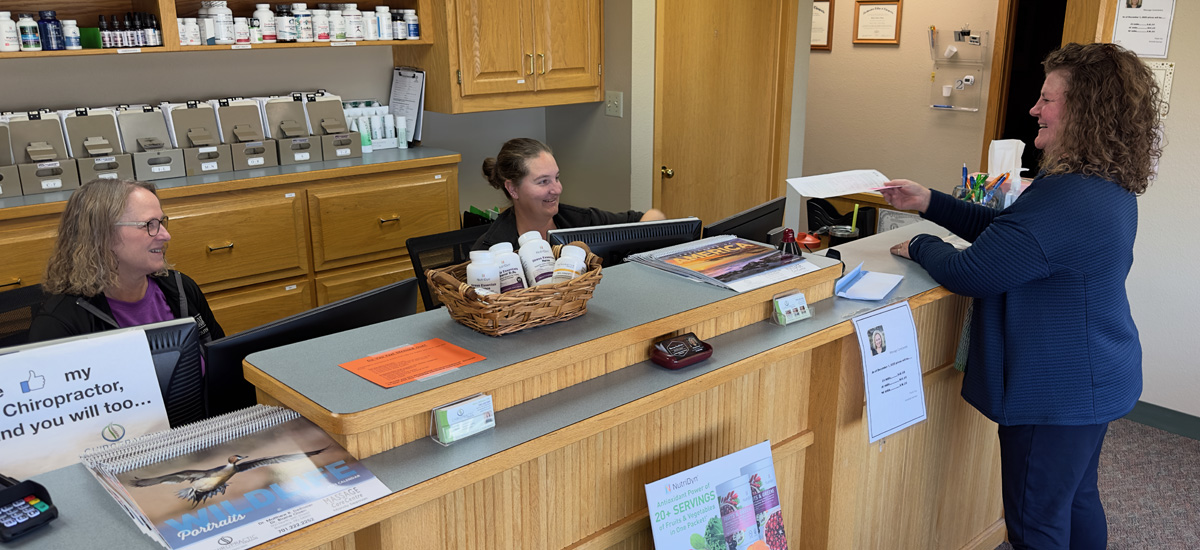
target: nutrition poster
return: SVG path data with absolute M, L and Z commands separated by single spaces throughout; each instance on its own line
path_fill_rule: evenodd
M 706 550 L 786 550 L 787 542 L 775 481 L 774 469 L 769 440 L 661 480 L 645 485 L 655 548 Z

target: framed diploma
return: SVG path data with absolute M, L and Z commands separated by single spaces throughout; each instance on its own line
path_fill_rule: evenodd
M 855 5 L 853 43 L 870 44 L 899 44 L 902 4 L 902 0 L 879 1 L 875 0 L 856 0 Z
M 813 1 L 812 31 L 810 44 L 812 50 L 818 50 L 831 51 L 832 47 L 833 0 L 817 0 Z

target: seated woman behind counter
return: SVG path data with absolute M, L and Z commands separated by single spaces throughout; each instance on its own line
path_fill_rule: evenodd
M 29 341 L 35 342 L 187 317 L 195 317 L 202 343 L 224 336 L 197 284 L 187 276 L 169 269 L 165 257 L 166 246 L 171 237 L 153 183 L 129 180 L 92 180 L 71 195 L 62 214 L 57 238 L 42 287 L 49 296 L 30 326 Z
M 593 208 L 582 208 L 558 203 L 562 190 L 558 166 L 549 147 L 537 140 L 529 138 L 517 138 L 506 141 L 497 157 L 485 159 L 482 171 L 491 186 L 504 192 L 512 204 L 491 225 L 487 232 L 474 243 L 473 250 L 484 250 L 499 242 L 511 242 L 514 248 L 518 247 L 518 237 L 528 231 L 539 231 L 545 240 L 548 230 L 666 219 L 662 212 L 654 209 L 644 213 L 632 210 L 620 213 L 609 212 Z

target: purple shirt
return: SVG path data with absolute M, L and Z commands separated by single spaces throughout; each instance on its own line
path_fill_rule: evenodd
M 106 296 L 114 318 L 120 327 L 124 328 L 171 320 L 175 318 L 167 303 L 160 287 L 154 281 L 147 279 L 147 289 L 142 299 L 135 302 L 125 302 Z

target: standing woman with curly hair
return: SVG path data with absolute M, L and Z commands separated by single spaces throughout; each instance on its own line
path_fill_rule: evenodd
M 1133 408 L 1142 391 L 1141 348 L 1126 292 L 1137 225 L 1137 196 L 1145 192 L 1161 150 L 1159 132 L 1159 92 L 1150 70 L 1133 53 L 1113 44 L 1071 44 L 1049 54 L 1043 63 L 1046 76 L 1040 97 L 1030 112 L 1040 128 L 1034 145 L 1043 151 L 1040 172 L 1018 200 L 1002 211 L 960 201 L 907 180 L 894 180 L 883 194 L 894 207 L 914 210 L 974 244 L 962 252 L 932 235 L 919 235 L 892 248 L 892 253 L 919 262 L 941 286 L 974 299 L 969 349 L 962 397 L 999 426 L 1003 504 L 1009 539 L 1015 549 L 1105 549 L 1108 526 L 1097 488 L 1098 459 L 1109 422 L 1125 415 Z
M 102 179 L 88 182 L 72 194 L 62 214 L 57 238 L 42 286 L 50 296 L 32 322 L 29 336 L 31 342 L 41 341 L 187 317 L 195 318 L 202 343 L 224 336 L 197 284 L 189 277 L 170 269 L 165 257 L 170 232 L 153 184 L 139 181 Z

